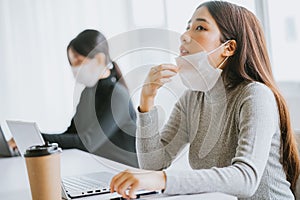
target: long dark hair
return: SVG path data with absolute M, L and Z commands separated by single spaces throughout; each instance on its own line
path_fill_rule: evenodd
M 123 78 L 122 79 L 122 74 L 120 69 L 116 62 L 112 61 L 110 57 L 108 43 L 104 35 L 98 31 L 97 30 L 87 29 L 78 34 L 73 40 L 71 40 L 67 47 L 67 53 L 69 49 L 71 49 L 84 57 L 93 58 L 94 58 L 96 54 L 100 53 L 104 53 L 106 57 L 106 63 L 107 65 L 110 61 L 113 65 L 113 70 L 115 71 L 117 80 L 121 83 L 127 88 L 126 84 Z
M 297 147 L 295 141 L 288 109 L 286 103 L 277 86 L 274 79 L 263 33 L 260 23 L 253 13 L 249 11 L 245 8 L 231 3 L 220 1 L 212 1 L 201 4 L 197 9 L 200 7 L 205 6 L 218 25 L 221 33 L 221 43 L 231 39 L 235 40 L 237 44 L 237 47 L 234 55 L 229 58 L 226 64 L 229 67 L 225 67 L 223 76 L 230 83 L 229 87 L 233 88 L 245 81 L 251 82 L 256 81 L 264 84 L 272 90 L 276 99 L 280 117 L 281 143 L 283 166 L 288 180 L 291 184 L 291 190 L 295 193 L 296 182 L 299 175 L 299 166 L 300 166 Z

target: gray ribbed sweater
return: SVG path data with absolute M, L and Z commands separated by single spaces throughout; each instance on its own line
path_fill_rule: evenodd
M 186 91 L 176 104 L 168 121 L 161 131 L 158 130 L 158 115 L 156 107 L 147 113 L 139 113 L 138 119 L 137 140 L 138 160 L 141 168 L 155 170 L 166 169 L 185 145 L 189 143 L 189 162 L 194 171 L 175 171 L 165 170 L 167 177 L 165 193 L 170 194 L 187 194 L 209 192 L 221 192 L 236 196 L 240 199 L 278 199 L 282 200 L 294 198 L 281 163 L 279 120 L 278 110 L 274 96 L 271 90 L 263 84 L 255 83 L 242 84 L 233 90 L 228 90 L 224 88 L 222 80 L 220 78 L 214 88 L 207 92 Z

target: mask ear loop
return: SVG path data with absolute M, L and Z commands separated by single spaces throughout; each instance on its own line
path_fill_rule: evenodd
M 213 53 L 223 46 L 227 44 L 230 40 L 228 40 L 215 49 L 211 51 L 206 55 L 208 55 Z M 228 60 L 229 56 L 228 56 L 218 65 L 217 69 L 218 69 Z
M 223 46 L 227 44 L 230 40 L 228 40 L 215 49 L 207 53 L 207 55 L 209 55 L 213 53 Z
M 113 66 L 114 67 L 112 62 L 111 62 L 107 65 L 106 66 L 107 68 L 111 70 L 112 68 L 113 70 Z
M 218 69 L 228 60 L 229 56 L 228 56 L 218 65 L 217 69 Z

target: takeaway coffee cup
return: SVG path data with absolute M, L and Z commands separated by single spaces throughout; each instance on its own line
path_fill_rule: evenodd
M 44 145 L 39 145 L 33 146 L 27 149 L 24 155 L 29 179 L 31 192 L 33 200 L 61 200 L 61 185 L 60 162 L 60 156 L 61 150 L 56 143 L 52 144 L 48 143 Z

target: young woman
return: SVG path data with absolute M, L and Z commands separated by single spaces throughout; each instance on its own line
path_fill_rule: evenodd
M 138 118 L 137 143 L 138 159 L 141 168 L 146 169 L 136 171 L 128 170 L 120 173 L 111 180 L 111 191 L 116 191 L 126 197 L 135 197 L 134 192 L 139 189 L 162 190 L 167 194 L 187 194 L 209 192 L 221 192 L 236 196 L 242 199 L 294 199 L 293 193 L 299 173 L 299 163 L 297 149 L 293 136 L 288 109 L 284 100 L 277 88 L 273 77 L 262 29 L 256 17 L 251 12 L 244 8 L 224 1 L 210 1 L 202 4 L 197 8 L 188 24 L 186 32 L 182 35 L 180 51 L 181 55 L 177 60 L 177 66 L 169 65 L 156 66 L 151 69 L 142 90 Z M 176 104 L 168 122 L 160 133 L 158 130 L 158 116 L 154 101 L 158 89 L 177 72 L 189 88 Z M 185 144 L 189 144 L 189 161 L 193 171 L 168 171 L 168 167 Z M 124 193 L 129 188 L 129 194 Z
M 136 120 L 136 115 L 125 83 L 120 70 L 117 64 L 110 59 L 107 39 L 99 32 L 95 30 L 85 30 L 70 42 L 67 48 L 68 59 L 77 82 L 79 82 L 86 86 L 81 94 L 79 103 L 74 116 L 68 129 L 63 134 L 42 134 L 46 141 L 58 143 L 63 149 L 76 148 L 90 152 L 112 160 L 136 167 L 138 166 L 135 144 Z M 14 141 L 10 140 L 10 146 L 15 147 Z
M 51 142 L 58 142 L 62 148 L 74 148 L 85 149 L 90 152 L 112 160 L 136 167 L 138 166 L 135 147 L 136 115 L 125 83 L 120 70 L 117 64 L 111 60 L 107 41 L 103 34 L 95 30 L 85 30 L 70 42 L 67 48 L 68 57 L 72 70 L 77 82 L 83 83 L 86 87 L 83 91 L 75 114 L 70 126 L 64 134 L 43 134 L 44 139 Z

